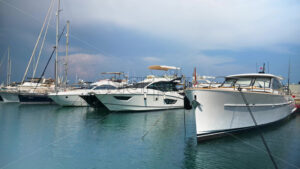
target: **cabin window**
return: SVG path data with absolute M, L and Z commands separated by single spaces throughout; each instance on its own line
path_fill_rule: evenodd
M 119 100 L 128 100 L 132 97 L 128 96 L 115 96 L 113 97 Z
M 169 99 L 164 99 L 165 104 L 174 104 L 178 101 L 177 100 Z
M 156 82 L 158 83 L 154 83 L 148 86 L 147 88 L 150 89 L 159 90 L 164 92 L 173 91 L 178 91 L 177 87 L 176 89 L 176 85 L 175 83 L 165 82 Z
M 282 88 L 282 84 L 281 83 L 278 79 L 274 78 L 273 77 L 272 88 L 274 89 L 278 89 Z
M 231 78 L 230 79 L 226 79 L 222 85 L 222 87 L 232 87 L 234 83 L 236 80 Z
M 134 89 L 139 88 L 143 88 L 147 86 L 148 84 L 149 86 L 149 83 L 145 83 L 141 82 L 142 83 L 138 83 L 132 84 L 121 88 L 133 88 Z
M 240 87 L 238 86 L 242 87 L 251 86 L 251 84 L 252 78 L 241 78 L 237 79 L 237 80 L 235 84 L 236 87 Z
M 270 78 L 264 77 L 257 77 L 255 80 L 254 84 L 253 85 L 254 87 L 261 88 L 269 88 L 270 86 Z
M 116 89 L 116 87 L 111 85 L 100 85 L 102 86 L 98 86 L 93 89 L 95 90 L 108 89 Z

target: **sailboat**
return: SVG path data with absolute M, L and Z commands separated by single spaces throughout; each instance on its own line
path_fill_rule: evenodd
M 43 77 L 46 69 L 52 56 L 53 55 L 51 55 L 45 68 L 40 78 L 31 78 L 31 82 L 34 83 L 32 79 L 38 79 L 37 83 L 36 81 L 36 86 L 28 90 L 26 90 L 20 91 L 18 95 L 21 103 L 54 103 L 52 99 L 48 97 L 48 93 L 56 91 L 58 87 L 58 55 L 59 41 L 64 30 L 63 30 L 61 34 L 59 36 L 59 14 L 61 10 L 60 9 L 60 0 L 57 1 L 58 8 L 57 6 L 56 21 L 56 45 L 52 53 L 53 54 L 55 50 L 56 55 L 55 62 L 55 79 L 46 81 Z M 35 67 L 33 73 L 33 77 L 34 77 L 37 66 L 45 39 L 47 32 L 50 20 L 51 20 L 51 12 L 54 5 L 54 0 L 52 0 L 45 19 L 40 33 L 29 62 L 24 75 L 22 82 L 23 84 L 28 71 L 28 69 L 35 54 L 35 52 L 45 26 L 47 19 L 48 21 L 47 26 L 45 31 L 43 40 Z

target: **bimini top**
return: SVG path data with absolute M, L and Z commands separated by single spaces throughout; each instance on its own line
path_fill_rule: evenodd
M 120 75 L 125 73 L 123 72 L 103 72 L 100 74 L 113 74 Z
M 147 67 L 152 70 L 162 70 L 166 71 L 171 70 L 180 70 L 180 68 L 172 66 L 160 65 L 154 65 Z
M 248 74 L 238 74 L 234 75 L 226 76 L 226 78 L 232 78 L 247 77 L 267 77 L 276 78 L 280 80 L 283 80 L 283 78 L 279 76 L 276 76 L 272 74 L 256 73 L 252 73 Z

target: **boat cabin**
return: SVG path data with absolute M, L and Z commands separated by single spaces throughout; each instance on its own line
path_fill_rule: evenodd
M 227 76 L 225 79 L 225 80 L 220 87 L 223 88 L 238 88 L 238 87 L 242 88 L 246 88 L 258 91 L 262 90 L 266 92 L 270 91 L 273 92 L 276 90 L 277 91 L 281 91 L 283 90 L 283 86 L 281 82 L 282 78 L 271 74 L 240 74 L 236 75 Z

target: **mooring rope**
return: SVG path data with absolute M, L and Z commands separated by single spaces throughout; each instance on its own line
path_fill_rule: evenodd
M 278 169 L 278 167 L 270 150 L 264 137 L 260 128 L 257 124 L 256 120 L 251 110 L 248 102 L 247 101 L 245 96 L 242 91 L 242 88 L 239 87 L 238 90 L 240 93 L 243 99 L 244 103 L 245 103 L 249 113 L 255 125 L 255 127 L 258 131 L 264 145 L 271 160 L 273 164 L 275 169 Z

